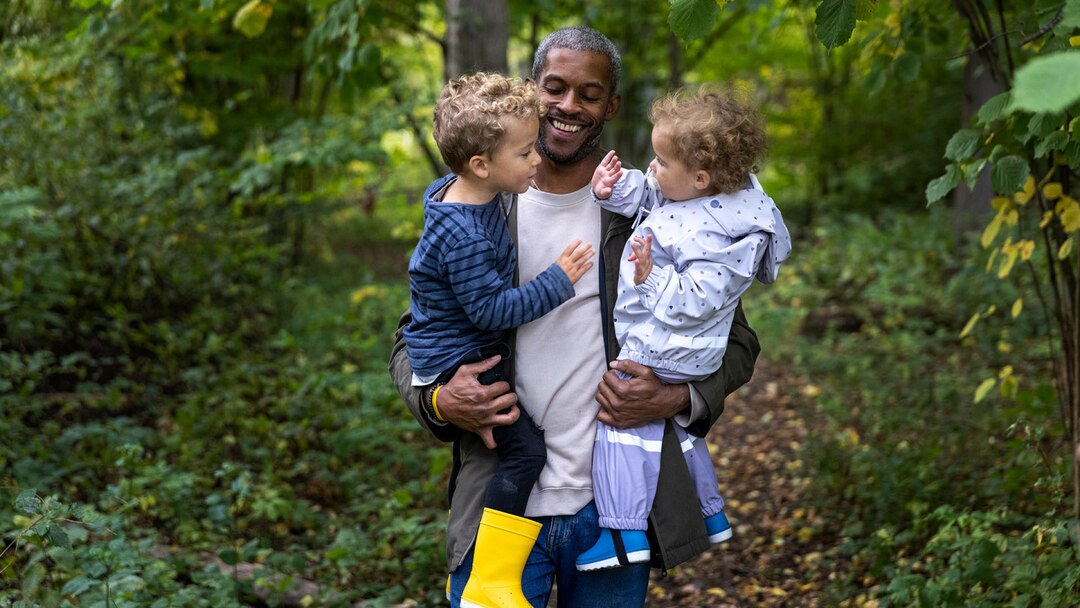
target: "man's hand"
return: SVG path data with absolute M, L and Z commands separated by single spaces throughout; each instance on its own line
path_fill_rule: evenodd
M 594 172 L 591 182 L 593 192 L 596 198 L 603 200 L 610 198 L 615 184 L 622 175 L 622 167 L 621 162 L 615 154 L 614 149 L 607 153 Z
M 511 392 L 508 382 L 499 382 L 489 385 L 482 385 L 477 378 L 479 374 L 490 369 L 499 362 L 501 356 L 497 355 L 475 363 L 461 365 L 448 383 L 439 389 L 436 402 L 439 413 L 444 420 L 462 429 L 478 435 L 489 449 L 494 449 L 496 445 L 492 433 L 492 426 L 513 424 L 521 413 L 516 406 L 517 395 Z M 499 415 L 498 411 L 512 408 L 508 413 Z
M 656 377 L 651 368 L 628 360 L 618 360 L 611 364 L 612 370 L 605 373 L 598 387 L 596 399 L 602 408 L 597 419 L 615 428 L 627 428 L 641 425 L 651 421 L 673 417 L 690 405 L 689 387 L 685 384 L 664 384 Z M 614 370 L 618 370 L 633 376 L 628 381 L 618 377 Z

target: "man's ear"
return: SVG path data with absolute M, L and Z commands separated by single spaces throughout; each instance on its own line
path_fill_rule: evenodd
M 488 179 L 490 171 L 489 160 L 485 155 L 473 155 L 468 161 L 466 169 L 478 178 L 481 179 Z
M 616 94 L 609 97 L 607 108 L 605 113 L 604 120 L 608 121 L 614 118 L 617 114 L 621 106 L 621 95 Z

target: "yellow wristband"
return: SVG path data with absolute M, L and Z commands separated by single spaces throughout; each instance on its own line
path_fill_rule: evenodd
M 433 390 L 431 400 L 432 408 L 437 419 L 442 422 L 446 422 L 446 421 L 441 414 L 437 406 L 437 395 L 439 391 L 444 385 L 439 385 Z

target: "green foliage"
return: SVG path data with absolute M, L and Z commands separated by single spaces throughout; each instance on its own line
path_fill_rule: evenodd
M 1061 112 L 1080 99 L 1080 52 L 1068 51 L 1037 58 L 1026 64 L 1017 71 L 1012 100 L 1012 108 L 1034 112 Z
M 784 358 L 790 375 L 807 381 L 801 392 L 825 431 L 808 437 L 802 457 L 813 480 L 802 499 L 826 519 L 824 534 L 837 538 L 821 566 L 835 575 L 823 603 L 831 605 L 867 589 L 884 606 L 964 606 L 972 603 L 1069 606 L 1080 600 L 1075 549 L 1068 512 L 1068 455 L 1053 450 L 1061 433 L 1053 386 L 1038 372 L 1044 355 L 1046 326 L 1022 315 L 1013 324 L 969 332 L 957 343 L 969 309 L 978 307 L 989 317 L 1025 292 L 1002 291 L 996 280 L 969 266 L 964 259 L 980 255 L 976 249 L 961 257 L 953 254 L 946 212 L 937 208 L 920 217 L 890 213 L 877 222 L 854 216 L 819 222 L 782 270 L 778 284 L 753 293 L 746 309 L 767 353 Z M 1016 367 L 1011 394 L 992 389 L 978 405 L 970 397 L 986 366 L 1001 366 L 1007 361 Z

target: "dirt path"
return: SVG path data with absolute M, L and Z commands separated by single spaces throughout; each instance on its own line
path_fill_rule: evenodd
M 779 367 L 759 359 L 753 381 L 727 400 L 726 410 L 708 438 L 717 469 L 721 490 L 727 502 L 726 510 L 735 532 L 731 540 L 668 572 L 666 577 L 654 570 L 647 607 L 815 607 L 821 605 L 816 596 L 824 574 L 815 567 L 821 555 L 823 541 L 813 533 L 820 520 L 800 499 L 801 488 L 808 482 L 798 459 L 798 448 L 806 438 L 808 422 L 795 410 L 792 397 L 795 381 L 781 373 Z

